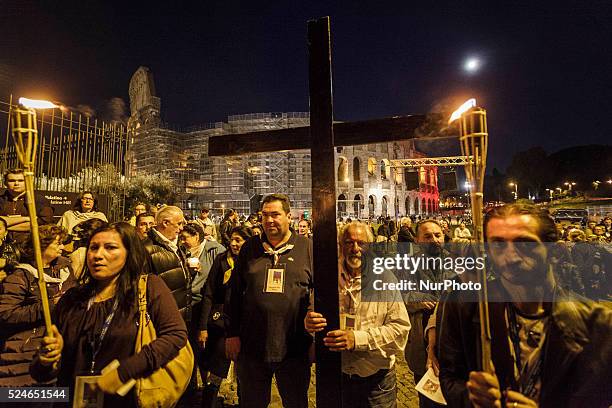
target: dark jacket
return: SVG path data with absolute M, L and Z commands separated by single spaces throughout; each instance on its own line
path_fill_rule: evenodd
M 30 386 L 38 383 L 29 375 L 29 365 L 40 344 L 45 331 L 42 307 L 36 269 L 29 265 L 19 264 L 13 273 L 6 278 L 0 286 L 0 351 L 0 386 Z M 52 298 L 74 285 L 74 277 L 69 267 L 69 261 L 65 258 L 59 258 L 52 268 L 54 272 L 46 270 L 46 272 L 60 277 L 54 278 L 46 275 L 48 299 L 51 310 L 55 307 Z
M 220 309 L 221 304 L 224 310 L 228 308 L 227 302 L 231 283 L 231 272 L 229 272 L 229 277 L 225 279 L 226 271 L 230 271 L 230 266 L 227 259 L 228 250 L 216 257 L 213 263 L 205 285 L 202 289 L 202 311 L 199 324 L 199 330 L 208 330 L 208 322 L 212 308 Z M 227 321 L 227 316 L 223 316 L 219 315 L 219 318 L 223 318 Z
M 155 230 L 151 229 L 148 234 L 148 239 L 144 240 L 143 243 L 151 258 L 152 273 L 161 277 L 168 287 L 173 295 L 178 307 L 185 322 L 189 322 L 191 317 L 191 276 L 186 265 L 186 256 L 184 250 L 180 245 L 175 253 L 159 236 Z
M 229 248 L 229 246 L 231 239 L 231 232 L 235 225 L 230 219 L 225 219 L 227 220 L 222 221 L 219 228 L 220 235 L 221 239 L 221 243 L 224 247 Z
M 5 259 L 6 265 L 1 270 L 8 274 L 12 273 L 12 272 L 19 261 L 20 255 L 16 245 L 10 237 L 6 236 L 4 240 L 0 244 L 0 258 Z
M 179 314 L 174 300 L 167 287 L 158 276 L 149 276 L 146 291 L 148 316 L 155 330 L 157 338 L 142 348 L 139 353 L 135 353 L 135 344 L 138 333 L 138 324 L 139 314 L 135 305 L 129 310 L 118 309 L 100 345 L 100 350 L 95 359 L 94 371 L 100 370 L 114 360 L 118 360 L 120 364 L 117 373 L 120 380 L 125 383 L 130 378 L 138 379 L 149 376 L 178 355 L 179 351 L 187 343 L 187 330 Z M 32 362 L 31 372 L 35 378 L 42 380 L 57 377 L 57 386 L 74 388 L 75 376 L 87 374 L 91 368 L 92 356 L 92 344 L 98 339 L 105 320 L 112 309 L 114 298 L 88 305 L 89 293 L 74 287 L 62 297 L 55 309 L 53 319 L 64 340 L 64 347 L 58 370 L 53 370 L 48 366 L 43 366 L 37 358 Z M 114 394 L 105 394 L 103 407 L 108 408 L 138 408 L 133 388 L 125 397 Z
M 415 237 L 414 233 L 411 228 L 411 227 L 406 226 L 402 226 L 399 231 L 398 234 L 398 242 L 414 242 Z
M 539 406 L 543 408 L 552 407 L 608 407 L 612 402 L 612 391 L 610 384 L 612 373 L 612 310 L 600 304 L 592 302 L 557 287 L 551 313 L 551 322 L 544 347 L 544 359 L 541 377 L 542 383 Z M 480 337 L 478 305 L 475 301 L 467 301 L 460 292 L 452 292 L 438 312 L 438 344 L 437 349 L 440 366 L 440 380 L 443 393 L 449 405 L 455 407 L 471 407 L 466 386 L 469 372 L 479 370 L 479 349 Z M 502 391 L 508 387 L 515 389 L 513 370 L 514 364 L 510 354 L 508 334 L 505 322 L 505 303 L 489 301 L 492 342 L 491 346 L 493 362 Z M 498 282 L 489 282 L 490 299 L 494 299 L 501 290 Z
M 27 199 L 25 194 L 16 201 L 13 200 L 7 188 L 5 190 L 0 196 L 0 215 L 4 216 L 9 215 L 15 215 L 28 216 Z M 52 224 L 54 221 L 53 217 L 54 215 L 54 211 L 49 202 L 42 194 L 35 192 L 35 203 L 39 224 Z
M 453 279 L 457 276 L 452 270 L 433 270 L 426 268 L 420 268 L 414 274 L 410 273 L 398 273 L 398 280 L 406 279 L 415 282 L 417 286 L 417 290 L 409 291 L 402 293 L 403 298 L 408 312 L 411 324 L 411 328 L 405 350 L 405 358 L 408 365 L 413 372 L 417 380 L 427 372 L 426 365 L 427 358 L 426 343 L 427 340 L 424 335 L 424 330 L 427 326 L 428 321 L 433 313 L 433 309 L 422 309 L 418 303 L 423 302 L 435 302 L 439 300 L 444 293 L 442 290 L 434 291 L 421 291 L 419 286 L 420 282 L 440 282 Z M 417 246 L 414 253 L 414 257 L 424 256 L 423 250 Z M 448 251 L 444 250 L 437 256 L 443 258 L 451 256 Z M 424 255 L 433 259 L 434 255 Z

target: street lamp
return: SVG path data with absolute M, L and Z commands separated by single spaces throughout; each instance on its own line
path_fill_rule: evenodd
M 576 184 L 575 182 L 567 181 L 569 182 L 565 182 L 564 185 L 568 186 L 568 191 L 571 192 L 572 190 L 572 186 L 575 186 Z
M 549 194 L 549 198 L 551 202 L 553 200 L 553 196 L 554 190 L 552 189 L 548 189 L 548 187 L 546 190 Z
M 509 186 L 514 188 L 514 200 L 516 201 L 518 198 L 518 184 L 513 182 L 512 182 L 508 184 L 510 185 Z

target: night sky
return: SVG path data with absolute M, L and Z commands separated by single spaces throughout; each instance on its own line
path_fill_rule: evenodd
M 0 1 L 0 99 L 7 100 L 10 94 L 60 101 L 70 106 L 89 105 L 102 117 L 108 115 L 106 105 L 111 98 L 119 97 L 128 102 L 128 83 L 135 70 L 143 64 L 152 70 L 165 121 L 181 126 L 221 121 L 231 114 L 308 110 L 306 23 L 310 18 L 331 15 L 333 52 L 335 119 L 353 120 L 412 113 L 423 113 L 454 107 L 473 95 L 488 112 L 490 139 L 490 167 L 505 168 L 514 152 L 539 145 L 552 152 L 564 147 L 587 144 L 608 144 L 612 133 L 612 51 L 612 3 L 608 1 L 545 2 L 541 1 L 507 2 L 452 2 L 434 7 L 422 5 L 428 1 L 362 2 L 376 6 L 356 6 L 356 2 L 263 2 L 199 1 L 195 7 L 183 2 L 110 2 L 84 1 L 39 2 L 23 1 Z M 467 75 L 461 67 L 468 56 L 480 56 L 484 67 L 475 75 Z

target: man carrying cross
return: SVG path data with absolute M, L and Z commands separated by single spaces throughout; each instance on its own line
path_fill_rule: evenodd
M 403 353 L 411 326 L 406 309 L 398 291 L 388 291 L 365 294 L 363 288 L 369 280 L 367 276 L 362 276 L 365 254 L 369 245 L 373 244 L 373 234 L 366 224 L 359 222 L 352 222 L 342 227 L 338 235 L 340 248 L 339 271 L 339 289 L 341 325 L 339 329 L 331 330 L 325 334 L 324 343 L 330 350 L 342 353 L 342 405 L 348 407 L 395 407 L 397 395 L 395 364 L 398 355 Z M 319 332 L 327 328 L 327 321 L 321 313 L 310 311 L 304 322 L 307 330 L 312 333 Z M 386 282 L 396 282 L 395 277 L 389 271 L 384 277 Z

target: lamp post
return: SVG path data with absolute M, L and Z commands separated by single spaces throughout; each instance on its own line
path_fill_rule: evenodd
M 510 185 L 509 186 L 514 188 L 514 200 L 516 201 L 518 198 L 518 184 L 513 182 L 512 182 L 508 184 Z
M 554 191 L 553 189 L 549 189 L 547 188 L 546 190 L 549 194 L 549 200 L 552 201 L 553 199 L 553 195 Z
M 572 186 L 575 186 L 576 184 L 576 182 L 568 181 L 569 182 L 565 182 L 564 185 L 568 186 L 568 191 L 571 192 L 572 190 Z

